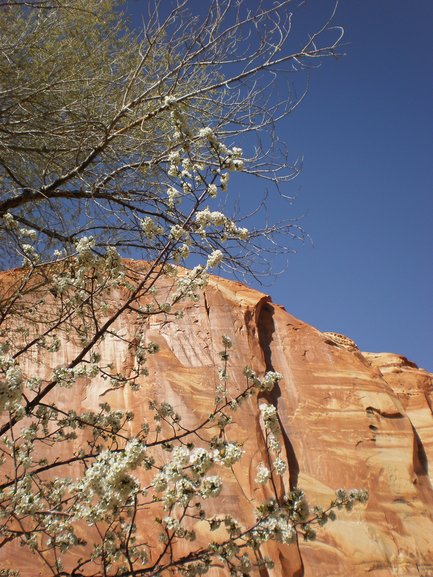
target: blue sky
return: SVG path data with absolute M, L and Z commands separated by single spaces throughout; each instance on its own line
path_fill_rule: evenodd
M 311 237 L 314 245 L 307 243 L 289 258 L 287 271 L 263 286 L 255 285 L 296 316 L 321 330 L 340 332 L 355 340 L 361 350 L 403 354 L 423 368 L 433 371 L 433 200 L 432 193 L 433 171 L 433 52 L 431 46 L 433 30 L 433 1 L 426 0 L 341 0 L 335 21 L 345 28 L 344 57 L 328 61 L 311 75 L 309 93 L 300 107 L 279 125 L 279 133 L 288 144 L 294 159 L 298 154 L 304 158 L 302 174 L 284 189 L 285 194 L 297 197 L 288 216 L 302 216 L 302 225 Z M 314 25 L 330 10 L 328 0 L 309 0 L 301 9 L 300 17 Z M 141 0 L 129 0 L 136 14 Z M 192 2 L 203 10 L 204 0 Z M 246 0 L 246 4 L 254 5 L 254 0 Z
M 306 213 L 303 224 L 313 238 L 314 248 L 306 246 L 290 259 L 288 272 L 270 291 L 275 301 L 284 304 L 290 312 L 320 329 L 341 332 L 354 339 L 362 350 L 395 352 L 407 356 L 422 367 L 433 370 L 433 158 L 433 75 L 431 39 L 433 30 L 433 3 L 429 0 L 348 0 L 341 2 L 336 21 L 345 27 L 346 56 L 337 62 L 329 61 L 312 77 L 310 93 L 303 105 L 286 122 L 292 144 L 304 155 L 304 170 L 292 186 L 298 199 L 293 209 Z

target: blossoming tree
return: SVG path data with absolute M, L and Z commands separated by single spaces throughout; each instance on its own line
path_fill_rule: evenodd
M 275 183 L 293 177 L 296 168 L 283 171 L 285 160 L 272 145 L 273 123 L 293 110 L 301 98 L 277 99 L 271 90 L 276 76 L 304 70 L 310 63 L 335 54 L 342 33 L 327 22 L 297 47 L 291 46 L 292 1 L 261 2 L 254 10 L 240 2 L 210 0 L 207 13 L 195 18 L 188 12 L 189 2 L 148 3 L 142 30 L 129 29 L 122 6 L 112 0 L 39 1 L 1 2 L 0 183 L 0 245 L 2 268 L 21 267 L 0 278 L 0 553 L 18 543 L 29 550 L 50 575 L 101 576 L 230 574 L 248 575 L 273 562 L 259 552 L 269 540 L 289 544 L 301 535 L 314 538 L 314 526 L 334 517 L 334 510 L 366 498 L 362 492 L 339 492 L 327 510 L 308 508 L 301 490 L 277 491 L 277 480 L 286 474 L 276 410 L 270 402 L 260 401 L 259 410 L 266 435 L 267 461 L 257 464 L 256 485 L 269 485 L 272 496 L 252 503 L 249 525 L 241 524 L 232 510 L 211 515 L 208 503 L 218 496 L 243 454 L 242 444 L 231 433 L 232 413 L 260 393 L 267 393 L 282 377 L 276 372 L 258 374 L 247 366 L 241 376 L 230 371 L 231 335 L 224 335 L 214 366 L 218 381 L 206 416 L 191 426 L 170 402 L 151 400 L 146 420 L 105 401 L 87 411 L 76 402 L 79 388 L 95 381 L 138 395 L 149 383 L 148 365 L 159 346 L 146 335 L 149 321 L 174 316 L 180 321 L 187 302 L 199 300 L 210 270 L 221 265 L 236 271 L 254 272 L 266 250 L 287 250 L 277 237 L 301 234 L 290 221 L 258 226 L 256 213 L 249 227 L 247 215 L 234 211 L 229 182 L 231 173 L 251 174 Z M 108 362 L 103 346 L 126 346 L 133 359 L 127 371 Z M 240 147 L 249 133 L 263 134 L 270 128 L 270 145 L 254 146 L 249 154 Z M 196 541 L 196 524 L 209 528 L 207 545 Z M 134 337 L 126 336 L 122 328 L 131 314 L 136 318 Z M 0 575 L 16 574 L 12 558 Z M 150 519 L 156 530 L 145 534 L 140 527 Z M 139 263 L 120 259 L 128 254 L 143 260 Z M 192 262 L 189 271 L 178 267 Z

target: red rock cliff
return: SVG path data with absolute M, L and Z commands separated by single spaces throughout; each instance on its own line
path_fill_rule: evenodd
M 270 545 L 268 551 L 275 560 L 275 568 L 263 573 L 260 577 L 360 577 L 368 574 L 374 577 L 433 577 L 433 480 L 429 464 L 433 463 L 432 376 L 398 355 L 361 353 L 352 341 L 334 333 L 323 333 L 291 316 L 283 308 L 273 304 L 267 296 L 234 282 L 213 278 L 199 302 L 186 305 L 184 319 L 156 318 L 147 327 L 148 338 L 160 344 L 160 352 L 150 359 L 150 374 L 140 393 L 110 389 L 104 381 L 85 384 L 68 399 L 63 390 L 55 400 L 60 405 L 94 408 L 102 401 L 134 411 L 139 420 L 146 418 L 148 399 L 168 400 L 183 417 L 185 424 L 193 425 L 208 413 L 212 401 L 222 335 L 229 335 L 235 344 L 230 364 L 236 387 L 242 388 L 241 369 L 248 364 L 259 372 L 274 370 L 283 374 L 284 379 L 268 398 L 278 409 L 289 470 L 284 482 L 289 486 L 297 485 L 305 490 L 310 501 L 326 505 L 339 487 L 367 488 L 371 498 L 366 506 L 357 506 L 352 512 L 339 514 L 338 520 L 321 530 L 316 542 L 284 546 Z M 264 446 L 257 408 L 257 399 L 252 399 L 235 417 L 236 436 L 244 443 L 245 455 L 225 491 L 214 505 L 215 511 L 228 507 L 247 519 L 258 486 L 254 484 L 255 465 L 261 460 Z M 102 344 L 103 358 L 122 371 L 128 370 L 129 350 L 107 338 Z M 3 565 L 24 569 L 24 575 L 34 577 L 45 572 L 18 549 L 12 546 Z M 116 328 L 131 336 L 135 332 L 137 320 L 132 313 L 121 318 Z M 66 360 L 53 355 L 49 362 L 53 366 Z

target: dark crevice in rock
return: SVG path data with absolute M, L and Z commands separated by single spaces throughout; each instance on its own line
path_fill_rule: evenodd
M 424 446 L 414 426 L 411 424 L 414 437 L 414 455 L 413 462 L 414 470 L 417 475 L 428 475 L 428 459 L 425 450 Z
M 275 328 L 273 317 L 274 313 L 274 309 L 271 304 L 265 303 L 260 308 L 257 320 L 257 328 L 260 345 L 263 352 L 266 369 L 266 371 L 275 371 L 272 361 L 272 355 L 271 344 L 273 340 L 273 335 Z M 291 442 L 281 422 L 280 426 L 285 447 L 287 453 L 290 478 L 290 487 L 292 491 L 297 486 L 299 474 L 299 464 L 297 459 Z M 271 392 L 261 395 L 265 398 L 278 409 L 278 402 L 281 395 L 281 390 L 279 384 L 276 384 Z
M 275 330 L 274 315 L 274 308 L 271 303 L 262 301 L 257 308 L 256 317 L 256 323 L 260 345 L 264 356 L 266 371 L 275 371 L 272 360 L 272 350 L 271 346 Z M 281 396 L 281 390 L 278 382 L 274 387 L 272 391 L 265 393 L 261 393 L 260 397 L 264 398 L 276 407 L 283 441 L 287 456 L 290 482 L 290 491 L 297 487 L 299 474 L 299 464 L 293 446 L 281 421 L 278 411 L 278 403 Z M 304 568 L 302 558 L 298 544 L 296 542 L 300 567 L 292 577 L 304 577 Z
M 266 302 L 259 307 L 257 319 L 256 318 L 259 341 L 263 353 L 266 366 L 266 370 L 274 370 L 272 364 L 272 357 L 271 344 L 273 340 L 273 335 L 275 331 L 275 327 L 273 318 L 274 312 L 273 306 L 269 303 Z
M 210 307 L 207 298 L 206 291 L 204 291 L 203 294 L 204 300 L 204 304 L 207 317 L 209 320 L 210 312 Z
M 369 414 L 375 414 L 381 417 L 383 417 L 389 419 L 402 419 L 406 416 L 399 412 L 392 413 L 388 412 L 384 412 L 379 409 L 370 406 L 366 408 L 366 412 Z

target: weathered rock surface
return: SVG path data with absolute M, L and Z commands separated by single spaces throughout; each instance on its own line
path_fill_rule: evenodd
M 337 521 L 320 531 L 316 542 L 296 544 L 290 547 L 273 545 L 267 551 L 275 560 L 275 569 L 262 572 L 261 577 L 392 577 L 433 577 L 433 480 L 429 465 L 433 460 L 433 375 L 418 368 L 403 357 L 390 354 L 361 353 L 353 342 L 333 333 L 323 333 L 295 318 L 264 295 L 235 282 L 213 278 L 200 301 L 186 305 L 184 319 L 156 318 L 145 327 L 147 338 L 160 344 L 160 352 L 150 359 L 150 374 L 139 393 L 132 393 L 128 390 L 113 390 L 103 381 L 83 386 L 71 396 L 63 390 L 55 399 L 58 404 L 76 408 L 95 408 L 102 401 L 135 411 L 139 421 L 147 418 L 149 399 L 168 400 L 182 416 L 186 426 L 195 425 L 210 412 L 217 380 L 222 335 L 229 335 L 235 343 L 230 366 L 234 390 L 243 388 L 242 369 L 248 364 L 261 374 L 272 369 L 283 374 L 285 380 L 266 398 L 278 408 L 289 470 L 284 481 L 287 487 L 297 485 L 305 490 L 311 502 L 326 505 L 339 487 L 368 489 L 371 498 L 366 506 L 357 506 L 351 513 L 340 513 Z M 236 436 L 244 443 L 245 455 L 220 498 L 212 505 L 217 513 L 228 508 L 248 520 L 251 503 L 259 491 L 254 481 L 256 464 L 263 459 L 264 443 L 257 408 L 257 399 L 252 398 L 235 417 Z M 102 356 L 122 371 L 128 370 L 130 362 L 128 347 L 107 338 L 102 344 Z M 34 577 L 45 572 L 14 546 L 3 565 L 25 568 L 24 575 Z M 119 319 L 116 329 L 132 338 L 140 327 L 133 313 Z M 71 344 L 61 358 L 51 357 L 50 364 L 55 367 L 73 353 Z M 198 527 L 198 536 L 205 541 L 209 536 Z

